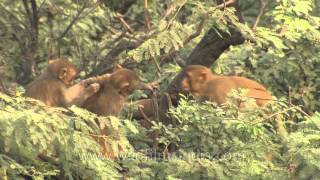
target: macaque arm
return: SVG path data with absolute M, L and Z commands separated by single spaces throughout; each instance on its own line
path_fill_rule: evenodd
M 75 105 L 80 106 L 90 97 L 97 92 L 100 88 L 100 84 L 98 83 L 96 78 L 88 78 L 90 79 L 83 80 L 78 83 L 67 89 L 66 89 L 64 94 L 65 96 L 66 106 L 68 107 L 72 105 Z

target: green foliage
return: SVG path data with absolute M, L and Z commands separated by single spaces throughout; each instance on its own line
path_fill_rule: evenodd
M 291 134 L 288 139 L 289 154 L 287 155 L 289 160 L 290 165 L 294 170 L 294 174 L 300 179 L 305 179 L 316 178 L 320 177 L 319 168 L 320 170 L 319 161 L 320 153 L 319 149 L 320 143 L 320 114 L 316 113 L 315 115 L 302 122 L 297 125 L 298 131 Z
M 230 23 L 235 26 L 239 27 L 239 28 L 243 33 L 247 33 L 251 32 L 247 27 L 240 24 L 232 9 L 227 9 L 223 12 L 212 4 L 209 7 L 207 2 L 181 1 L 176 1 L 176 5 L 179 11 L 182 5 L 192 13 L 187 17 L 187 23 L 181 23 L 174 18 L 170 21 L 166 21 L 162 19 L 158 22 L 157 31 L 160 31 L 156 35 L 149 39 L 145 41 L 137 48 L 129 52 L 128 56 L 137 61 L 148 60 L 154 58 L 158 58 L 162 54 L 168 54 L 174 51 L 178 51 L 184 47 L 187 42 L 185 42 L 200 27 L 205 23 L 204 29 L 207 30 L 210 28 L 218 29 L 228 31 L 228 24 Z M 196 39 L 199 41 L 202 36 Z M 175 6 L 174 2 L 171 6 Z M 204 35 L 203 33 L 200 35 Z
M 314 5 L 310 0 L 293 0 L 291 1 L 281 1 L 277 3 L 275 8 L 270 10 L 266 15 L 269 19 L 273 19 L 268 26 L 258 27 L 255 32 L 255 37 L 256 43 L 249 42 L 237 47 L 232 47 L 228 53 L 223 54 L 216 64 L 215 70 L 219 73 L 243 75 L 258 80 L 264 84 L 278 97 L 284 96 L 290 99 L 292 103 L 303 105 L 306 111 L 311 112 L 320 108 L 320 104 L 316 99 L 320 99 L 319 88 L 319 74 L 318 70 L 320 66 L 320 56 L 319 52 L 320 48 L 320 33 L 319 29 L 320 25 L 320 18 L 309 14 Z
M 27 66 L 26 60 L 33 59 L 35 74 L 45 67 L 47 58 L 62 56 L 70 58 L 77 64 L 83 77 L 100 69 L 100 65 L 106 62 L 108 66 L 115 62 L 123 62 L 129 59 L 138 64 L 138 73 L 145 82 L 157 80 L 161 83 L 161 91 L 166 90 L 168 85 L 181 69 L 169 55 L 174 52 L 185 60 L 209 29 L 229 33 L 230 26 L 241 32 L 247 40 L 243 45 L 232 47 L 221 55 L 212 68 L 216 73 L 242 75 L 257 80 L 263 84 L 277 97 L 272 106 L 258 109 L 248 100 L 248 110 L 239 110 L 233 105 L 244 92 L 234 92 L 230 102 L 225 108 L 209 102 L 200 102 L 183 97 L 179 106 L 169 111 L 176 122 L 168 125 L 158 122 L 154 123 L 151 129 L 144 129 L 136 121 L 122 120 L 112 117 L 98 117 L 84 110 L 74 107 L 68 109 L 50 108 L 20 97 L 10 97 L 0 94 L 0 178 L 18 179 L 26 176 L 35 179 L 67 178 L 72 179 L 116 179 L 123 177 L 130 179 L 320 179 L 319 156 L 319 129 L 320 87 L 320 35 L 319 0 L 289 0 L 265 1 L 243 0 L 239 1 L 246 24 L 239 23 L 232 7 L 217 8 L 216 1 L 169 0 L 149 1 L 147 10 L 150 16 L 151 29 L 146 29 L 144 2 L 122 1 L 111 0 L 94 1 L 52 0 L 48 1 L 36 0 L 38 11 L 38 40 L 36 46 L 31 46 L 33 31 L 22 1 L 14 0 L 6 0 L 0 4 L 0 76 L 7 81 L 14 81 Z M 115 163 L 100 156 L 101 149 L 93 139 L 92 134 L 100 135 L 101 128 L 111 134 L 104 137 L 114 153 L 120 157 Z M 151 140 L 147 135 L 154 130 L 160 130 L 160 153 L 153 156 L 150 146 Z M 284 121 L 287 133 L 279 135 L 276 123 L 279 119 Z M 174 144 L 179 150 L 173 154 L 166 154 L 170 144 Z M 147 96 L 140 91 L 132 95 L 131 100 Z M 259 17 L 262 2 L 266 2 L 266 6 Z M 121 19 L 121 16 L 133 31 L 129 31 Z M 14 94 L 20 96 L 23 92 L 19 90 Z M 312 116 L 308 118 L 301 108 Z M 131 143 L 137 151 L 132 152 Z M 293 105 L 298 103 L 302 108 Z
M 119 167 L 116 163 L 109 160 L 108 157 L 102 157 L 100 153 L 101 149 L 97 143 L 92 139 L 91 135 L 100 135 L 100 130 L 101 126 L 107 126 L 109 134 L 106 138 L 111 145 L 113 152 L 117 155 L 120 147 L 124 152 L 130 152 L 130 145 L 124 135 L 118 119 L 113 117 L 106 118 L 102 117 L 98 117 L 86 111 L 73 107 L 69 111 L 59 108 L 51 108 L 41 105 L 34 101 L 26 101 L 21 97 L 11 98 L 0 93 L 0 105 L 1 103 L 0 120 L 0 154 L 1 166 L 6 169 L 9 177 L 14 177 L 18 174 L 41 179 L 52 176 L 60 176 L 78 178 L 102 179 L 119 177 Z M 95 123 L 100 121 L 100 124 Z
M 266 179 L 290 179 L 294 178 L 303 179 L 311 178 L 316 179 L 320 177 L 319 172 L 319 153 L 317 149 L 319 148 L 319 112 L 311 117 L 302 117 L 300 108 L 295 106 L 287 107 L 282 101 L 275 101 L 272 106 L 259 109 L 251 105 L 250 100 L 248 101 L 246 110 L 238 110 L 231 102 L 225 107 L 220 107 L 210 102 L 204 102 L 200 103 L 195 100 L 188 100 L 183 96 L 178 107 L 171 109 L 171 115 L 178 121 L 173 129 L 172 124 L 166 125 L 159 123 L 154 123 L 152 128 L 160 130 L 161 134 L 158 140 L 166 145 L 173 143 L 178 147 L 178 151 L 167 156 L 165 154 L 150 154 L 146 156 L 141 154 L 127 155 L 122 162 L 125 169 L 128 169 L 126 176 L 134 178 L 139 176 L 139 179 L 257 179 L 261 178 Z M 288 131 L 287 136 L 282 136 L 278 134 L 277 127 L 275 122 L 279 118 L 284 120 Z M 230 99 L 232 100 L 244 97 L 242 91 L 232 93 Z M 294 120 L 300 114 L 300 119 L 298 123 Z M 138 150 L 141 148 L 146 149 L 138 145 L 134 145 Z

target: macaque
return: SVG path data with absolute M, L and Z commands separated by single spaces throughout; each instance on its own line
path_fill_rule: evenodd
M 154 111 L 156 110 L 154 106 L 154 103 L 152 99 L 141 99 L 134 102 L 133 102 L 138 108 L 137 110 L 133 112 L 133 118 L 138 119 L 143 119 L 147 117 L 150 118 L 155 116 L 155 112 Z
M 99 90 L 100 86 L 97 82 L 97 78 L 91 78 L 81 81 L 77 84 L 73 85 L 74 80 L 78 74 L 75 66 L 69 61 L 65 59 L 53 59 L 55 60 L 50 60 L 48 65 L 44 72 L 37 78 L 26 87 L 26 91 L 25 96 L 33 98 L 39 100 L 43 102 L 49 106 L 62 107 L 67 107 L 73 105 L 81 106 L 87 98 L 91 96 Z
M 249 90 L 246 96 L 255 99 L 258 106 L 262 106 L 269 102 L 272 98 L 264 86 L 252 80 L 248 79 L 244 77 L 234 76 L 225 76 L 212 74 L 210 70 L 207 67 L 199 65 L 191 65 L 182 70 L 182 78 L 180 86 L 181 90 L 185 93 L 191 93 L 196 97 L 200 97 L 210 101 L 216 102 L 219 105 L 223 104 L 226 102 L 228 95 L 233 89 L 237 89 L 241 88 Z M 242 107 L 242 104 L 239 104 L 239 107 Z
M 151 85 L 145 84 L 141 82 L 135 72 L 128 69 L 123 68 L 119 65 L 116 65 L 112 73 L 97 77 L 97 80 L 100 85 L 100 90 L 95 94 L 89 98 L 85 101 L 82 107 L 90 111 L 99 115 L 108 116 L 110 115 L 117 116 L 119 115 L 122 109 L 125 104 L 126 97 L 131 94 L 137 89 L 143 89 L 152 90 L 153 88 Z M 100 136 L 95 136 L 97 137 L 93 137 L 102 148 L 102 154 L 106 157 L 111 159 L 115 159 L 115 155 L 112 151 L 111 145 L 106 141 L 106 139 Z M 108 135 L 108 131 L 106 127 L 101 130 L 101 135 Z
M 134 71 L 128 70 L 130 69 L 123 68 L 119 65 L 116 65 L 112 73 L 109 75 L 102 78 L 99 78 L 100 90 L 95 94 L 86 100 L 84 104 L 83 103 L 83 108 L 88 110 L 99 115 L 109 116 L 108 115 L 118 116 L 122 109 L 125 103 L 126 97 L 131 94 L 132 94 L 134 90 L 138 89 L 142 89 L 153 90 L 152 86 L 141 82 L 139 78 Z

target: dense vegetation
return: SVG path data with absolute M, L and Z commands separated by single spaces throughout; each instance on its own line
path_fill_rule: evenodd
M 320 113 L 320 2 L 316 0 L 240 0 L 218 1 L 204 0 L 199 1 L 185 0 L 147 0 L 143 1 L 129 0 L 63 0 L 3 0 L 0 5 L 0 179 L 104 179 L 267 179 L 320 179 Z M 162 120 L 161 113 L 152 124 L 151 129 L 145 129 L 135 120 L 131 118 L 130 107 L 119 117 L 100 117 L 76 107 L 66 108 L 50 108 L 32 100 L 22 97 L 23 87 L 36 77 L 47 64 L 47 60 L 55 57 L 67 57 L 77 65 L 80 71 L 80 79 L 108 72 L 116 62 L 135 70 L 145 82 L 160 82 L 160 92 L 156 94 L 162 99 L 165 93 L 171 93 L 174 88 L 176 76 L 183 66 L 194 64 L 204 65 L 211 68 L 215 73 L 246 76 L 264 84 L 274 96 L 273 106 L 258 108 L 248 101 L 249 108 L 244 111 L 239 109 L 230 101 L 227 108 L 222 108 L 211 102 L 200 103 L 182 96 L 178 106 L 169 108 L 170 122 Z M 100 128 L 107 128 L 110 135 L 103 137 L 108 140 L 111 151 L 119 157 L 114 161 L 100 155 L 100 148 L 91 136 L 99 136 Z M 151 146 L 153 140 L 148 134 L 153 130 L 158 130 L 160 146 L 156 148 Z M 138 91 L 130 97 L 129 101 L 142 98 L 148 95 Z M 233 92 L 232 97 L 239 96 L 243 92 Z M 176 150 L 172 153 L 169 146 L 174 146 Z M 160 102 L 159 109 L 166 109 Z

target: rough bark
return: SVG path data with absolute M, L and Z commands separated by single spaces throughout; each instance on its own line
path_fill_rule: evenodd
M 203 65 L 208 67 L 212 65 L 220 56 L 220 55 L 232 45 L 242 44 L 244 42 L 244 38 L 242 37 L 240 33 L 235 30 L 231 33 L 231 36 L 227 33 L 223 31 L 218 30 L 210 29 L 208 33 L 203 38 L 200 42 L 194 49 L 187 59 L 186 61 L 188 66 L 189 65 Z M 219 31 L 219 34 L 216 32 Z

